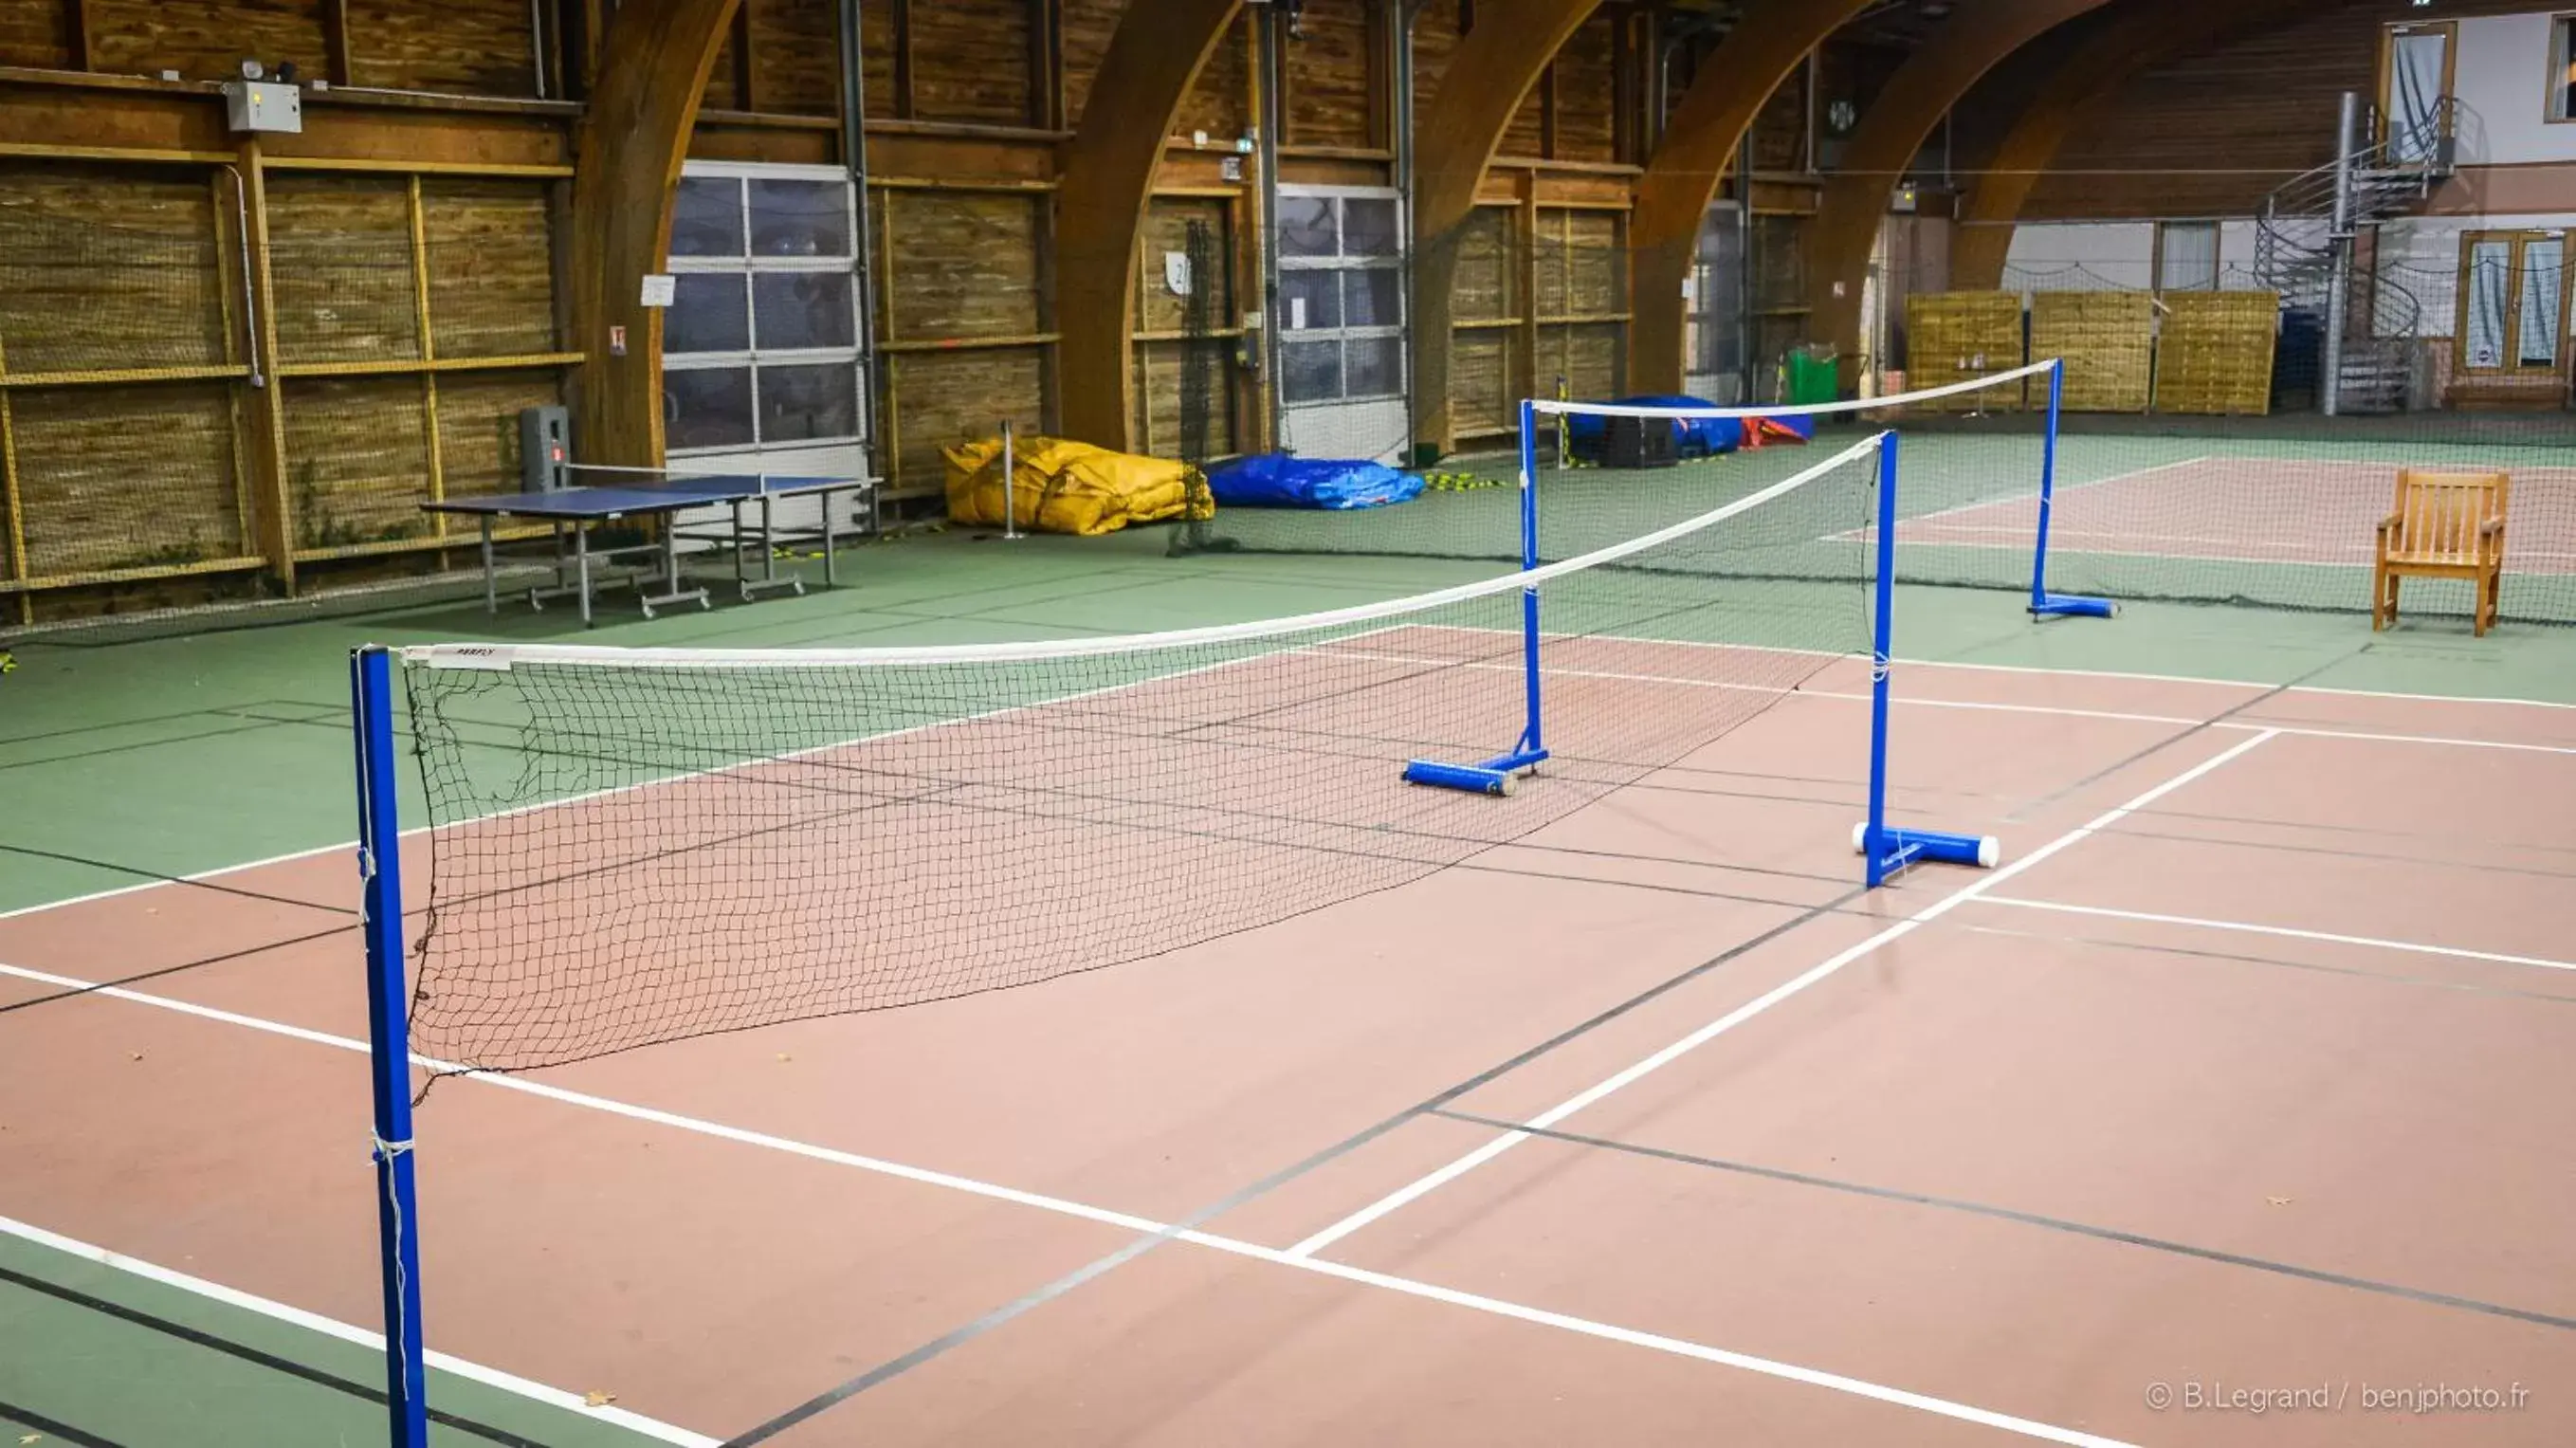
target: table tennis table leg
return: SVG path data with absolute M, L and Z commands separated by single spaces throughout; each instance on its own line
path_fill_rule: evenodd
M 588 528 L 576 522 L 573 527 L 578 578 L 578 599 L 580 616 L 585 628 L 593 626 L 593 604 L 588 543 Z
M 835 529 L 833 509 L 836 494 L 827 490 L 820 496 L 824 580 L 827 588 L 837 586 L 835 567 Z
M 497 566 L 495 553 L 493 516 L 488 513 L 478 514 L 480 551 L 485 584 L 487 615 L 497 616 Z

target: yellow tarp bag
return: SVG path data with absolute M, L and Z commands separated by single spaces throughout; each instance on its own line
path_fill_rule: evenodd
M 1130 524 L 1213 517 L 1214 501 L 1200 470 L 1177 461 L 1117 453 L 1090 444 L 1042 437 L 1016 438 L 1009 501 L 1013 524 L 1024 530 L 1090 536 L 1113 532 Z M 999 437 L 946 447 L 946 494 L 951 520 L 969 526 L 1002 526 L 1004 503 L 1000 461 L 1003 449 Z

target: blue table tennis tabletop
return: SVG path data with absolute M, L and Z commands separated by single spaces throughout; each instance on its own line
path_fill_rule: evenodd
M 632 513 L 657 513 L 697 506 L 858 489 L 867 486 L 863 479 L 742 474 L 673 478 L 634 484 L 573 487 L 555 490 L 449 498 L 421 505 L 427 511 L 466 514 L 485 514 L 570 520 L 608 520 Z
M 500 517 L 544 518 L 557 525 L 556 587 L 529 590 L 530 604 L 541 607 L 545 596 L 576 596 L 584 625 L 593 623 L 593 562 L 646 549 L 616 548 L 602 554 L 590 548 L 589 527 L 631 515 L 667 515 L 698 507 L 730 506 L 735 580 L 746 600 L 771 587 L 805 591 L 802 579 L 777 573 L 768 499 L 822 495 L 825 501 L 821 533 L 825 585 L 836 582 L 830 494 L 867 491 L 874 483 L 865 478 L 746 474 L 709 474 L 506 494 L 456 497 L 420 504 L 425 512 L 476 516 L 479 525 L 487 611 L 498 611 L 497 568 L 493 522 Z M 647 547 L 659 555 L 658 593 L 647 591 L 640 580 L 636 589 L 645 618 L 653 617 L 655 607 L 690 602 L 709 607 L 706 589 L 684 584 L 677 526 L 664 526 L 658 544 Z M 753 578 L 743 569 L 746 546 L 755 531 L 762 561 L 761 577 Z M 762 502 L 756 530 L 747 533 L 740 504 Z M 563 553 L 567 533 L 573 552 Z

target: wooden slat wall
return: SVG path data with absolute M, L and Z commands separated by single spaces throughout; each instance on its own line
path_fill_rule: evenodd
M 1020 125 L 1029 121 L 1034 84 L 1030 73 L 1029 0 L 911 0 L 910 13 L 914 115 L 921 119 Z
M 534 44 L 529 5 L 523 0 L 376 0 L 346 0 L 351 85 L 497 96 L 535 95 Z
M 412 251 L 407 184 L 401 177 L 289 173 L 274 178 L 269 185 L 272 266 L 276 291 L 274 319 L 282 358 L 294 363 L 336 363 L 412 359 L 423 357 L 413 285 Z
M 1096 73 L 1106 54 L 1127 0 L 1064 0 L 1062 11 L 1062 61 L 1065 80 L 1067 125 L 1078 124 Z
M 232 405 L 223 382 L 141 386 L 13 390 L 10 400 L 29 577 L 46 578 L 110 570 L 192 565 L 252 553 L 239 503 Z
M 1625 11 L 1597 13 L 1570 37 L 1553 65 L 1555 110 L 1554 158 L 1590 162 L 1609 162 L 1621 159 L 1615 152 L 1616 116 L 1615 28 Z
M 553 288 L 553 251 L 548 198 L 542 185 L 530 182 L 427 178 L 421 184 L 430 307 L 438 355 L 443 359 L 532 355 L 557 351 Z
M 409 377 L 300 378 L 282 383 L 289 496 L 294 510 L 297 549 L 316 552 L 426 536 L 435 530 L 430 517 L 419 510 L 429 466 L 429 427 L 420 383 Z
M 2432 11 L 2403 0 L 2363 0 L 2318 8 L 2298 22 L 2260 32 L 2213 52 L 2141 71 L 2072 133 L 2024 206 L 2025 217 L 2079 219 L 2251 214 L 2269 191 L 2291 175 L 2331 161 L 2339 95 L 2346 90 L 2375 95 L 2381 24 L 2542 9 L 2524 0 L 2451 0 Z M 2545 60 L 2531 59 L 2531 114 L 2538 117 Z M 1981 92 L 1976 109 L 2009 111 L 2012 96 Z
M 750 7 L 750 26 L 759 84 L 756 107 L 763 112 L 819 116 L 838 116 L 840 105 L 837 8 L 834 0 L 745 0 Z
M 1232 203 L 1220 197 L 1157 197 L 1149 207 L 1138 274 L 1138 329 L 1143 333 L 1168 334 L 1187 330 L 1189 299 L 1173 294 L 1164 281 L 1161 259 L 1168 252 L 1189 253 L 1188 228 L 1195 221 L 1210 228 L 1218 275 L 1193 278 L 1193 286 L 1213 286 L 1213 314 L 1220 332 L 1227 331 L 1239 308 L 1229 262 L 1237 253 Z M 1164 457 L 1185 456 L 1182 418 L 1188 342 L 1166 338 L 1141 342 L 1135 350 L 1136 435 L 1143 450 Z M 1219 335 L 1199 344 L 1210 351 L 1208 457 L 1223 457 L 1239 451 L 1235 423 L 1241 401 L 1232 337 Z
M 0 354 L 9 372 L 26 373 L 215 365 L 225 362 L 224 260 L 217 250 L 214 194 L 202 173 L 175 170 L 21 164 L 0 165 Z
M 892 406 L 885 430 L 894 444 L 892 487 L 898 490 L 933 488 L 941 482 L 943 447 L 993 434 L 1004 417 L 1033 432 L 1045 426 L 1047 350 L 1031 339 L 1041 333 L 1044 313 L 1038 278 L 1044 198 L 1030 195 L 898 189 L 881 189 L 875 198 L 884 242 L 879 283 L 887 295 L 883 340 L 898 350 L 885 363 Z M 923 351 L 925 346 L 954 347 L 956 351 Z
M 1239 17 L 1201 71 L 1189 95 L 1184 99 L 1172 129 L 1176 135 L 1186 136 L 1204 130 L 1212 140 L 1233 140 L 1248 134 L 1253 124 L 1250 97 L 1250 21 Z
M 292 59 L 312 74 L 323 74 L 324 44 L 320 3 L 253 3 L 249 0 L 88 0 L 95 64 L 101 71 L 150 75 L 172 68 L 191 80 L 237 79 L 241 59 L 251 55 L 270 63 Z
M 1432 102 L 1460 38 L 1457 0 L 1424 0 L 1416 16 L 1411 38 L 1412 42 L 1417 117 L 1426 111 Z
M 1376 144 L 1370 126 L 1370 94 L 1375 68 L 1370 60 L 1374 31 L 1367 11 L 1371 0 L 1310 0 L 1301 13 L 1298 37 L 1288 40 L 1285 58 L 1287 113 L 1282 139 L 1287 145 L 1363 148 Z
M 77 68 L 79 60 L 70 53 L 75 39 L 69 23 L 69 9 L 63 3 L 13 3 L 0 6 L 0 65 L 39 68 Z

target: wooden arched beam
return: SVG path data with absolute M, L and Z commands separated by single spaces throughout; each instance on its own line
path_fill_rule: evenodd
M 640 306 L 641 278 L 665 269 L 673 198 L 700 101 L 740 0 L 632 0 L 619 8 L 607 30 L 596 81 L 576 134 L 576 168 L 573 188 L 569 312 L 575 348 L 585 354 L 574 391 L 577 446 L 589 462 L 656 467 L 663 458 L 661 310 Z M 625 328 L 623 356 L 612 347 L 612 328 Z
M 1702 220 L 1753 121 L 1772 94 L 1811 50 L 1867 4 L 1870 0 L 1759 0 L 1702 66 L 1675 110 L 1638 186 L 1629 236 L 1634 270 L 1634 319 L 1630 328 L 1629 386 L 1644 393 L 1677 393 L 1682 390 L 1686 328 L 1683 288 L 1690 274 Z
M 1559 50 L 1597 8 L 1598 0 L 1488 0 L 1477 7 L 1474 24 L 1453 52 L 1434 96 L 1416 124 L 1414 150 L 1414 435 L 1450 451 L 1457 442 L 1450 398 L 1454 335 L 1452 303 L 1464 226 L 1472 217 L 1482 178 L 1514 116 Z
M 1138 241 L 1172 124 L 1198 73 L 1222 42 L 1241 0 L 1129 0 L 1097 75 L 1074 139 L 1064 147 L 1056 200 L 1055 259 L 1061 429 L 1068 437 L 1119 450 L 1131 447 L 1134 307 Z
M 1961 210 L 1951 249 L 1951 286 L 1962 291 L 1999 289 L 2018 217 L 2068 135 L 2142 70 L 2286 20 L 2332 0 L 2125 0 L 2123 9 L 2076 49 L 2029 100 L 1981 171 Z
M 1892 188 L 1946 112 L 1995 64 L 2057 25 L 2102 5 L 2106 0 L 1987 0 L 1954 15 L 1898 69 L 1871 106 L 1852 138 L 1807 235 L 1810 340 L 1834 344 L 1845 357 L 1858 355 L 1860 306 L 1868 264 Z

